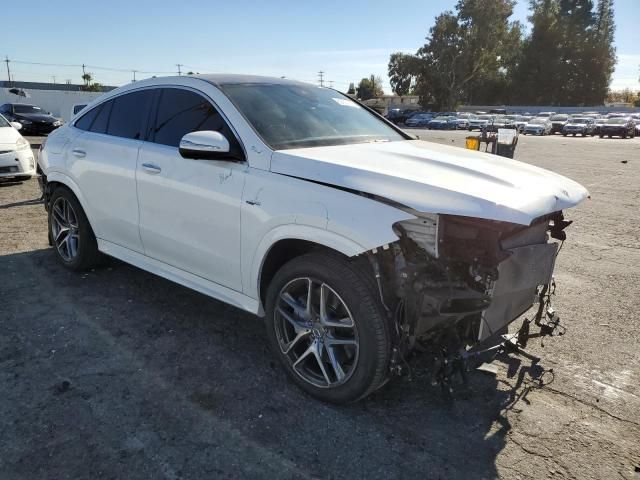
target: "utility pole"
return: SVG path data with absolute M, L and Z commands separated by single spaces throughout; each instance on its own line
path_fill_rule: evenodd
M 183 64 L 176 64 L 176 65 L 178 68 L 178 75 L 181 76 L 181 67 L 185 65 Z
M 329 85 L 330 83 L 329 88 L 333 89 L 333 85 L 334 81 L 330 80 L 329 83 Z
M 85 68 L 85 64 L 82 64 L 83 76 L 86 74 Z
M 132 70 L 133 74 L 133 82 L 136 82 L 136 76 L 137 70 Z
M 319 71 L 318 73 L 319 81 L 320 86 L 323 87 L 324 85 L 324 73 L 323 71 Z
M 9 60 L 8 56 L 5 56 L 5 60 L 4 60 L 6 64 L 8 80 L 11 87 L 11 77 L 9 64 L 10 60 Z
M 53 82 L 53 84 L 56 84 L 56 76 L 54 76 L 56 75 L 52 76 Z

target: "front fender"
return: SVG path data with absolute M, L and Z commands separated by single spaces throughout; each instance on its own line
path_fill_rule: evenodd
M 282 240 L 302 240 L 315 243 L 337 251 L 349 257 L 363 253 L 367 248 L 345 237 L 322 228 L 307 225 L 295 224 L 285 224 L 274 228 L 265 234 L 259 243 L 254 256 L 250 271 L 248 289 L 244 293 L 253 298 L 260 298 L 259 294 L 260 276 L 264 262 L 273 245 Z

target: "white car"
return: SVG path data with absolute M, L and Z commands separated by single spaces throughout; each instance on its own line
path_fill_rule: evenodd
M 405 357 L 417 344 L 442 360 L 436 370 L 443 383 L 448 377 L 447 366 L 459 365 L 461 352 L 501 332 L 532 305 L 536 295 L 547 301 L 538 289 L 550 284 L 558 244 L 548 237 L 565 238 L 562 211 L 581 202 L 588 194 L 582 186 L 560 175 L 512 160 L 473 151 L 416 140 L 370 110 L 334 90 L 282 79 L 227 74 L 149 79 L 111 91 L 90 104 L 80 116 L 49 135 L 39 157 L 52 243 L 61 264 L 76 271 L 97 265 L 101 252 L 265 318 L 269 342 L 293 381 L 317 398 L 338 403 L 362 399 L 403 369 Z
M 523 134 L 525 135 L 529 134 L 542 136 L 550 134 L 552 128 L 552 124 L 548 118 L 544 117 L 537 117 L 529 120 L 526 124 L 523 129 Z
M 29 143 L 18 131 L 23 127 L 19 122 L 9 122 L 4 116 L 0 115 L 0 178 L 12 177 L 19 181 L 27 180 L 36 174 L 36 168 L 34 156 Z
M 485 127 L 491 122 L 492 122 L 495 117 L 494 115 L 481 114 L 473 117 L 468 120 L 468 130 L 471 131 L 475 129 L 481 130 Z

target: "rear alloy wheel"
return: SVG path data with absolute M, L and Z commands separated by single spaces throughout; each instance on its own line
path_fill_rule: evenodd
M 59 187 L 54 192 L 51 198 L 48 211 L 49 228 L 50 238 L 55 249 L 57 256 L 64 266 L 72 270 L 84 270 L 95 266 L 99 263 L 100 254 L 97 248 L 97 242 L 90 225 L 83 210 L 75 196 L 67 188 Z
M 344 403 L 358 400 L 383 385 L 387 378 L 390 345 L 385 316 L 370 279 L 355 263 L 331 253 L 311 253 L 294 259 L 282 267 L 276 274 L 267 291 L 267 331 L 272 348 L 283 364 L 290 377 L 296 384 L 316 398 L 335 403 Z

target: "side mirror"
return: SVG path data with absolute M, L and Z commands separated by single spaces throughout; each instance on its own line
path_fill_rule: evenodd
M 19 122 L 12 121 L 11 123 L 10 121 L 11 126 L 18 130 L 22 129 L 23 125 Z
M 230 146 L 228 140 L 220 132 L 214 131 L 200 131 L 189 133 L 183 136 L 179 145 L 179 152 L 184 158 L 195 159 L 220 159 L 229 158 Z

